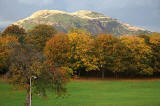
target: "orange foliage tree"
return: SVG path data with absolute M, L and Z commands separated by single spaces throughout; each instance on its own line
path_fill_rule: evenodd
M 63 67 L 67 67 L 69 62 L 70 50 L 70 45 L 69 40 L 67 35 L 63 33 L 57 33 L 56 35 L 49 39 L 51 40 L 47 41 L 46 46 L 44 50 L 44 53 L 50 61 L 52 61 L 55 65 Z
M 9 65 L 9 61 L 8 61 L 10 53 L 9 51 L 11 48 L 10 49 L 9 45 L 14 44 L 18 44 L 18 39 L 16 37 L 12 36 L 3 36 L 5 37 L 0 37 L 0 72 L 2 73 L 6 73 L 8 69 Z

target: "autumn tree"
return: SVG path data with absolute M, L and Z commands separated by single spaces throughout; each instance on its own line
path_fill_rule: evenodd
M 18 43 L 18 39 L 16 37 L 12 36 L 3 36 L 5 37 L 0 37 L 0 73 L 6 73 L 8 71 L 9 63 L 8 61 L 10 53 L 9 50 L 12 48 L 8 48 L 8 45 L 13 44 L 13 43 L 16 44 Z
M 18 25 L 11 24 L 13 25 L 8 26 L 2 33 L 2 36 L 4 36 L 8 35 L 17 37 L 20 43 L 22 43 L 24 39 L 26 33 L 25 28 L 24 30 L 21 26 L 20 28 Z
M 153 55 L 152 59 L 152 63 L 151 64 L 154 70 L 154 71 L 156 75 L 159 71 L 160 73 L 160 34 L 156 33 L 153 33 L 150 37 L 149 43 L 151 47 L 152 51 L 152 57 Z
M 31 43 L 34 44 L 37 49 L 37 50 L 42 51 L 44 48 L 47 40 L 50 40 L 48 39 L 56 33 L 56 29 L 52 26 L 50 25 L 40 24 L 36 26 L 28 32 L 27 40 Z
M 96 64 L 96 60 L 94 59 L 96 59 L 94 53 L 94 49 L 93 51 L 94 47 L 93 44 L 94 40 L 90 34 L 82 30 L 75 30 L 73 31 L 69 33 L 68 32 L 68 37 L 70 44 L 70 67 L 77 72 L 78 72 L 79 77 L 80 75 L 80 71 L 84 70 L 85 71 L 97 70 L 98 68 Z
M 114 42 L 113 43 L 113 47 L 112 45 L 113 50 L 111 54 L 110 54 L 113 60 L 110 61 L 112 61 L 112 65 L 110 67 L 111 71 L 115 74 L 114 75 L 116 79 L 118 77 L 118 73 L 122 72 L 125 73 L 127 69 L 128 63 L 128 59 L 127 61 L 128 57 L 128 48 L 126 48 L 126 46 L 121 42 L 119 38 L 115 38 Z
M 68 80 L 69 78 L 68 73 L 67 73 L 65 68 L 58 68 L 54 67 L 54 65 L 49 62 L 51 61 L 47 61 L 41 52 L 38 52 L 37 49 L 35 49 L 34 45 L 30 44 L 20 45 L 21 44 L 15 45 L 16 44 L 12 44 L 8 46 L 11 47 L 12 47 L 10 56 L 10 70 L 7 75 L 11 84 L 15 85 L 16 87 L 20 87 L 25 89 L 27 91 L 26 102 L 26 106 L 30 106 L 31 102 L 31 89 L 34 88 L 35 93 L 37 93 L 40 95 L 44 96 L 46 95 L 46 91 L 47 89 L 51 89 L 55 91 L 59 95 L 65 92 L 66 90 L 64 85 Z
M 146 46 L 145 40 L 142 38 L 134 36 L 123 36 L 120 38 L 122 43 L 124 43 L 129 50 L 128 56 L 129 58 L 128 57 L 128 61 L 130 64 L 128 66 L 129 70 L 127 71 L 131 71 L 132 74 L 137 75 L 151 75 L 153 74 L 153 70 L 151 66 L 150 67 L 152 54 L 151 47 L 147 45 Z
M 2 32 L 0 32 L 0 38 L 2 36 Z
M 55 65 L 60 66 L 67 67 L 69 62 L 70 50 L 70 43 L 67 35 L 63 33 L 57 33 L 56 35 L 52 36 L 49 40 L 48 42 L 47 40 L 46 46 L 44 52 L 48 59 L 54 63 Z
M 99 35 L 96 37 L 94 45 L 95 45 L 96 54 L 98 66 L 100 71 L 102 71 L 102 78 L 104 78 L 105 70 L 113 70 L 111 71 L 116 72 L 120 69 L 117 66 L 120 65 L 121 64 L 117 64 L 121 61 L 117 59 L 120 59 L 115 57 L 117 56 L 118 57 L 117 53 L 119 53 L 115 51 L 117 51 L 118 43 L 117 41 L 119 40 L 117 39 L 112 35 L 108 34 L 101 34 Z M 114 68 L 115 63 L 118 65 L 116 66 L 115 66 Z M 118 68 L 117 70 L 116 67 Z

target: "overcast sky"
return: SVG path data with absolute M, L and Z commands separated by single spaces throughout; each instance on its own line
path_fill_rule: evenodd
M 25 18 L 29 16 L 33 13 L 39 10 L 46 9 L 52 9 L 65 11 L 70 12 L 72 12 L 80 10 L 89 10 L 99 12 L 111 17 L 114 18 L 118 19 L 123 22 L 136 26 L 148 29 L 152 31 L 155 31 L 160 32 L 160 0 L 0 0 L 0 27 L 9 25 L 18 20 L 21 19 Z

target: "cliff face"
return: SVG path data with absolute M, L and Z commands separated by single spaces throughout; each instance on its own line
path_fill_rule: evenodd
M 53 25 L 57 30 L 62 32 L 66 32 L 72 27 L 80 28 L 81 29 L 85 29 L 89 31 L 90 33 L 95 35 L 101 33 L 110 33 L 116 35 L 114 36 L 127 35 L 133 35 L 143 33 L 148 33 L 148 31 L 141 28 L 139 28 L 120 22 L 120 21 L 96 12 L 88 11 L 83 10 L 72 13 L 65 12 L 56 10 L 41 10 L 34 13 L 29 17 L 18 21 L 13 23 L 25 28 L 27 30 L 28 30 L 34 27 L 35 25 L 40 24 L 44 24 Z

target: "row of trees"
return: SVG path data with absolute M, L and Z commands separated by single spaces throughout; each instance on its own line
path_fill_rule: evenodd
M 26 105 L 29 106 L 30 100 L 31 95 L 29 95 L 31 91 L 31 81 L 34 89 L 37 93 L 42 95 L 46 95 L 46 89 L 53 89 L 59 94 L 66 92 L 64 85 L 69 79 L 69 75 L 76 75 L 80 76 L 81 73 L 96 72 L 100 72 L 103 79 L 106 74 L 110 73 L 116 77 L 118 77 L 118 75 L 130 77 L 145 76 L 154 76 L 160 74 L 160 34 L 156 33 L 145 35 L 144 34 L 132 36 L 122 36 L 118 38 L 110 34 L 100 34 L 97 36 L 91 36 L 87 31 L 72 28 L 67 34 L 57 32 L 53 27 L 49 25 L 44 25 L 42 24 L 35 27 L 31 30 L 27 32 L 22 28 L 16 25 L 9 26 L 1 33 L 0 38 L 0 73 L 3 74 L 7 73 L 8 78 L 12 84 L 25 88 L 27 92 Z
M 144 34 L 132 36 L 122 36 L 118 38 L 110 34 L 100 34 L 96 37 L 91 35 L 87 32 L 83 30 L 80 30 L 72 28 L 67 34 L 62 33 L 58 33 L 52 26 L 46 25 L 39 25 L 35 27 L 31 30 L 26 33 L 24 29 L 19 27 L 15 25 L 13 25 L 6 28 L 3 32 L 1 38 L 3 42 L 8 43 L 3 39 L 11 39 L 7 41 L 9 42 L 15 39 L 19 39 L 16 41 L 22 44 L 20 45 L 32 44 L 39 54 L 42 54 L 38 57 L 45 57 L 53 65 L 57 67 L 66 67 L 69 69 L 73 70 L 74 73 L 78 75 L 83 72 L 91 72 L 95 71 L 102 72 L 102 76 L 104 79 L 104 74 L 111 73 L 115 75 L 115 77 L 120 74 L 123 76 L 133 77 L 140 76 L 151 76 L 158 75 L 160 68 L 160 34 L 156 33 L 145 35 Z M 7 52 L 1 50 L 1 55 L 0 69 L 7 70 L 8 64 L 7 56 Z M 16 37 L 14 39 L 10 38 L 12 36 Z M 10 36 L 3 36 L 5 35 L 12 35 Z
M 84 31 L 80 30 L 73 30 L 67 34 L 59 33 L 54 36 L 51 37 L 49 41 L 47 41 L 46 46 L 44 50 L 44 54 L 52 61 L 57 65 L 62 66 L 66 66 L 77 72 L 78 75 L 80 75 L 81 71 L 101 71 L 102 73 L 102 78 L 104 78 L 105 73 L 111 73 L 117 77 L 117 76 L 120 72 L 122 76 L 134 77 L 139 76 L 151 76 L 156 75 L 159 73 L 160 69 L 160 35 L 159 35 L 155 33 L 151 35 L 126 36 L 122 36 L 119 38 L 112 36 L 114 35 L 108 34 L 101 34 L 96 37 L 91 36 L 91 35 Z

